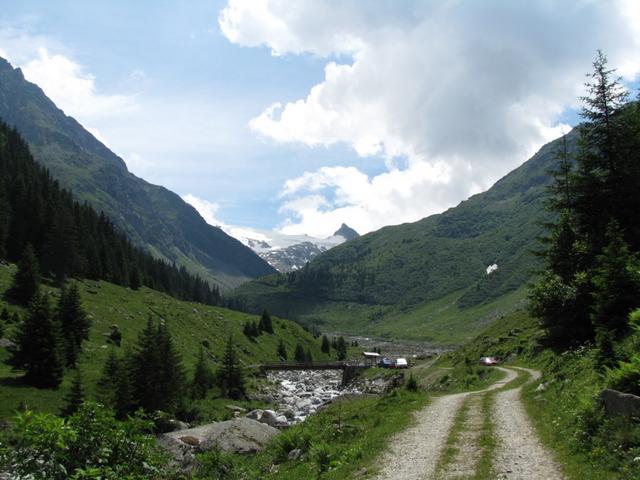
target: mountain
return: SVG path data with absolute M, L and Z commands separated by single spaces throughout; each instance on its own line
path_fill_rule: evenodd
M 352 240 L 359 237 L 359 236 L 358 232 L 348 226 L 344 223 L 343 223 L 339 229 L 335 232 L 333 236 L 340 236 L 344 238 L 348 241 L 348 240 Z
M 15 69 L 5 60 L 0 58 L 0 119 L 15 127 L 28 143 L 36 161 L 46 166 L 63 187 L 71 189 L 79 199 L 86 201 L 99 211 L 103 211 L 136 245 L 143 247 L 155 256 L 185 267 L 190 271 L 225 288 L 236 286 L 249 279 L 275 272 L 272 267 L 248 248 L 218 228 L 208 225 L 192 206 L 186 203 L 176 194 L 161 186 L 152 185 L 129 172 L 124 161 L 100 142 L 74 119 L 64 114 L 44 93 L 39 87 L 25 80 L 20 69 Z
M 249 247 L 272 266 L 280 272 L 288 272 L 300 269 L 318 255 L 336 246 L 359 236 L 357 232 L 344 224 L 329 238 L 318 238 L 305 235 L 287 235 L 279 232 L 238 227 L 223 227 L 227 232 Z
M 327 329 L 359 334 L 410 337 L 453 343 L 465 340 L 508 310 L 523 304 L 524 288 L 541 260 L 532 252 L 539 247 L 537 239 L 544 233 L 543 223 L 549 219 L 543 205 L 551 179 L 550 175 L 561 140 L 557 140 L 542 147 L 532 158 L 500 180 L 487 191 L 476 195 L 441 214 L 433 215 L 414 223 L 386 227 L 350 241 L 317 256 L 310 265 L 298 271 L 261 278 L 243 285 L 234 292 L 236 300 L 250 311 L 264 308 Z M 574 149 L 578 133 L 574 130 L 566 136 L 569 148 Z

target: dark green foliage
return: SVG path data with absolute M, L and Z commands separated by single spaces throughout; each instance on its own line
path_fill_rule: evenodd
M 312 363 L 313 361 L 313 357 L 310 349 L 307 349 L 305 352 L 304 358 L 306 363 Z
M 640 111 L 637 104 L 624 105 L 627 95 L 612 71 L 606 68 L 606 57 L 598 51 L 587 88 L 582 115 L 586 122 L 580 126 L 580 137 L 577 150 L 573 153 L 575 168 L 569 163 L 566 145 L 558 156 L 559 166 L 555 172 L 548 207 L 558 215 L 558 220 L 550 226 L 551 235 L 546 240 L 547 248 L 544 254 L 548 268 L 531 291 L 531 310 L 545 328 L 547 344 L 561 350 L 589 340 L 597 340 L 602 364 L 611 364 L 615 357 L 614 346 L 615 338 L 627 330 L 627 315 L 640 301 L 640 277 L 637 255 L 640 248 L 640 217 L 637 206 L 640 202 L 640 169 L 638 151 L 640 147 Z
M 19 327 L 16 338 L 17 349 L 13 353 L 9 362 L 16 368 L 25 371 L 24 380 L 28 383 L 40 388 L 57 388 L 62 380 L 63 372 L 63 361 L 60 354 L 60 336 L 58 326 L 55 321 L 46 295 L 36 294 L 32 302 L 26 319 Z
M 33 248 L 31 244 L 27 244 L 21 255 L 18 265 L 18 269 L 13 279 L 13 282 L 9 292 L 10 297 L 18 303 L 25 306 L 28 305 L 36 293 L 40 284 L 38 262 Z
M 11 319 L 10 318 L 9 312 L 6 306 L 4 306 L 0 314 L 0 321 L 7 322 Z
M 132 390 L 132 383 L 130 373 L 125 360 L 118 358 L 115 348 L 111 348 L 108 356 L 103 367 L 102 374 L 97 383 L 97 399 L 103 404 L 114 411 L 117 418 L 122 419 L 133 409 Z
M 345 360 L 347 357 L 347 346 L 345 341 L 343 337 L 341 335 L 337 340 L 335 349 L 336 351 L 337 359 L 340 360 Z
M 79 370 L 76 371 L 70 390 L 64 399 L 65 404 L 60 414 L 65 417 L 71 416 L 78 411 L 85 400 L 84 390 L 82 384 L 82 378 Z
M 139 335 L 135 349 L 127 361 L 129 374 L 132 382 L 132 398 L 134 407 L 142 408 L 148 412 L 159 410 L 174 414 L 180 404 L 181 398 L 181 388 L 185 385 L 183 368 L 181 359 L 174 346 L 168 329 L 164 321 L 160 321 L 157 327 L 150 316 L 146 327 Z
M 280 339 L 278 343 L 277 351 L 277 355 L 280 360 L 287 360 L 287 356 L 288 358 L 286 347 L 282 339 Z
M 53 480 L 82 479 L 119 480 L 147 480 L 160 478 L 159 471 L 166 469 L 165 460 L 156 450 L 154 437 L 149 434 L 153 424 L 135 417 L 121 423 L 115 419 L 112 412 L 97 404 L 85 403 L 67 420 L 50 414 L 36 414 L 29 412 L 18 415 L 15 419 L 12 435 L 13 454 L 6 454 L 0 460 L 3 471 L 17 478 L 28 478 Z
M 330 344 L 327 336 L 325 335 L 322 336 L 321 351 L 324 353 L 330 353 Z
M 196 365 L 194 371 L 192 383 L 192 397 L 195 399 L 200 399 L 205 398 L 208 391 L 214 384 L 214 377 L 212 372 L 208 365 L 206 354 L 203 348 L 200 348 Z
M 62 289 L 57 310 L 57 318 L 63 339 L 66 365 L 71 367 L 75 365 L 79 354 L 82 350 L 82 341 L 88 339 L 91 322 L 89 318 L 82 308 L 80 294 L 77 286 L 74 282 Z
M 294 352 L 294 360 L 297 362 L 305 362 L 307 357 L 306 358 L 306 353 L 303 347 L 300 343 L 297 343 Z
M 593 274 L 593 322 L 596 328 L 603 328 L 609 331 L 615 336 L 626 332 L 628 328 L 628 316 L 632 309 L 640 304 L 640 264 L 635 257 L 630 254 L 628 246 L 624 240 L 622 232 L 616 221 L 612 221 L 607 229 L 606 238 L 607 243 L 602 252 L 597 258 Z
M 252 339 L 253 339 L 257 338 L 260 334 L 261 332 L 257 322 L 253 321 L 246 321 L 243 327 L 243 331 L 244 335 Z
M 17 132 L 0 121 L 0 192 L 6 192 L 9 219 L 7 241 L 2 257 L 12 261 L 20 260 L 20 269 L 16 275 L 15 287 L 12 293 L 17 302 L 26 305 L 38 281 L 38 259 L 44 275 L 53 275 L 59 283 L 68 277 L 81 277 L 106 280 L 116 284 L 138 288 L 142 285 L 171 294 L 177 298 L 218 305 L 221 300 L 217 287 L 212 287 L 199 277 L 189 274 L 184 267 L 179 269 L 133 246 L 126 236 L 117 230 L 104 214 L 97 214 L 89 205 L 77 203 L 69 191 L 61 189 L 51 177 L 48 171 L 34 161 L 27 146 Z M 22 251 L 28 244 L 34 246 Z
M 413 375 L 413 373 L 411 373 L 406 385 L 407 390 L 414 392 L 416 392 L 419 388 L 418 382 L 417 381 Z
M 261 332 L 265 332 L 270 334 L 274 333 L 272 320 L 269 314 L 265 308 L 262 314 L 259 323 L 258 327 Z
M 241 399 L 245 397 L 244 375 L 240 364 L 233 337 L 229 336 L 226 346 L 222 363 L 217 373 L 217 381 L 223 396 L 234 399 Z

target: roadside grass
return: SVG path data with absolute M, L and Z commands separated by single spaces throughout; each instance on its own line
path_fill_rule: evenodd
M 448 434 L 445 445 L 438 460 L 435 471 L 437 477 L 443 474 L 446 470 L 455 460 L 459 452 L 459 445 L 462 434 L 467 427 L 469 412 L 472 400 L 472 396 L 467 396 L 464 400 L 460 408 L 456 414 L 451 428 Z
M 182 357 L 187 377 L 191 378 L 199 349 L 203 347 L 211 360 L 210 367 L 215 370 L 223 355 L 225 344 L 230 335 L 234 338 L 241 361 L 249 375 L 254 371 L 252 366 L 259 363 L 278 361 L 277 350 L 278 343 L 281 338 L 291 358 L 298 341 L 306 349 L 310 350 L 315 360 L 330 359 L 320 349 L 320 341 L 294 322 L 273 317 L 274 334 L 263 334 L 252 341 L 241 332 L 246 321 L 257 321 L 259 317 L 222 308 L 177 300 L 165 294 L 146 288 L 135 291 L 102 281 L 78 280 L 83 306 L 93 322 L 89 340 L 83 343 L 83 352 L 78 361 L 87 397 L 92 398 L 106 358 L 110 349 L 116 348 L 120 355 L 125 355 L 135 346 L 136 338 L 145 325 L 149 316 L 164 319 L 168 326 L 175 344 Z M 0 347 L 0 420 L 12 417 L 19 406 L 26 404 L 31 409 L 39 412 L 58 413 L 73 379 L 73 370 L 67 370 L 61 386 L 56 390 L 37 389 L 24 384 L 20 380 L 21 372 L 13 371 L 5 362 L 8 357 L 6 349 Z M 3 296 L 10 285 L 16 266 L 3 264 L 0 268 L 0 309 L 6 306 L 11 314 L 26 315 L 26 309 L 8 303 Z M 207 421 L 225 417 L 229 413 L 222 403 L 211 396 L 204 401 L 195 402 L 201 412 L 198 420 Z M 107 344 L 106 337 L 113 325 L 117 325 L 122 335 L 122 343 L 120 348 Z M 45 284 L 40 288 L 50 296 L 52 305 L 58 301 L 59 288 Z M 10 323 L 5 327 L 5 336 L 10 338 L 18 325 Z M 233 402 L 248 407 L 254 406 L 253 402 Z M 249 387 L 256 385 L 256 381 L 249 377 Z
M 230 465 L 226 478 L 296 480 L 313 478 L 339 480 L 362 478 L 376 472 L 375 462 L 386 447 L 393 435 L 408 427 L 413 420 L 413 412 L 426 406 L 430 400 L 424 392 L 411 392 L 404 388 L 398 388 L 390 393 L 376 398 L 371 397 L 340 402 L 331 405 L 310 417 L 304 422 L 291 427 L 273 440 L 264 451 L 253 456 L 243 457 L 239 455 L 214 453 L 202 454 L 199 459 L 205 464 L 222 463 Z M 288 460 L 288 454 L 295 449 L 300 449 L 302 457 L 297 460 Z M 208 478 L 201 472 L 197 478 Z
M 434 366 L 435 370 L 439 368 L 442 373 L 431 383 L 426 386 L 427 390 L 435 394 L 450 394 L 482 390 L 499 381 L 505 377 L 505 373 L 498 369 L 463 362 L 451 367 L 442 367 Z
M 480 454 L 476 467 L 476 471 L 473 480 L 491 480 L 495 478 L 493 471 L 493 465 L 497 443 L 495 436 L 493 413 L 493 408 L 495 397 L 489 393 L 483 396 L 481 407 L 481 413 L 483 417 L 483 421 L 478 443 Z

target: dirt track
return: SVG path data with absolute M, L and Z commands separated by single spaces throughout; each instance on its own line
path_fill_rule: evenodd
M 378 464 L 379 472 L 374 478 L 378 480 L 424 480 L 445 477 L 453 477 L 446 472 L 436 472 L 436 468 L 458 410 L 469 395 L 479 394 L 502 387 L 518 376 L 516 370 L 501 368 L 506 374 L 504 379 L 494 384 L 486 390 L 449 395 L 435 398 L 431 404 L 416 413 L 413 426 L 395 436 L 390 442 L 390 447 L 383 455 Z M 499 478 L 512 479 L 554 480 L 563 478 L 549 453 L 542 447 L 530 424 L 520 400 L 520 388 L 497 393 L 493 416 L 495 424 L 495 431 L 500 443 L 496 453 L 494 469 Z M 534 379 L 539 373 L 531 370 Z

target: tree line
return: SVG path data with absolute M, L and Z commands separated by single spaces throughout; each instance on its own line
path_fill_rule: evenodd
M 531 310 L 545 328 L 547 344 L 561 350 L 595 340 L 604 364 L 611 364 L 615 360 L 614 343 L 629 332 L 628 315 L 640 302 L 640 103 L 628 101 L 628 94 L 615 74 L 615 70 L 608 69 L 606 56 L 599 51 L 593 63 L 594 70 L 589 76 L 582 114 L 584 122 L 577 127 L 579 136 L 576 148 L 569 148 L 565 138 L 559 151 L 548 207 L 557 217 L 548 227 L 548 236 L 544 239 L 546 268 L 531 290 Z
M 25 255 L 25 251 L 30 247 L 38 262 L 39 273 L 51 277 L 60 284 L 70 277 L 103 280 L 136 289 L 143 285 L 169 294 L 177 298 L 211 304 L 219 304 L 221 300 L 218 288 L 210 285 L 199 277 L 189 274 L 186 269 L 165 262 L 132 245 L 127 236 L 118 231 L 104 213 L 98 213 L 87 204 L 76 201 L 70 191 L 62 189 L 46 168 L 35 162 L 26 143 L 15 129 L 0 121 L 0 258 L 18 263 Z

